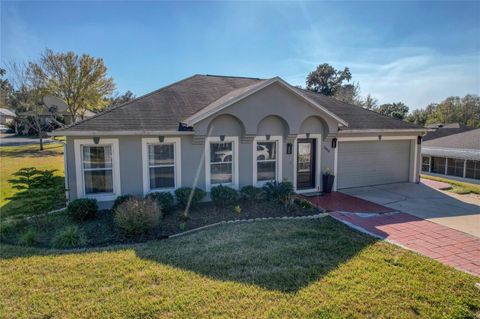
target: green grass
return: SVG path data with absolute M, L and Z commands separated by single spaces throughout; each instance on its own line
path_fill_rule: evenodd
M 267 221 L 222 226 L 174 239 L 100 249 L 72 251 L 46 250 L 3 245 L 0 252 L 0 317 L 9 318 L 53 317 L 62 318 L 115 318 L 119 317 L 142 318 L 200 318 L 205 317 L 254 318 L 474 318 L 480 307 L 480 290 L 474 286 L 478 278 L 460 272 L 427 258 L 356 232 L 330 218 L 313 220 Z
M 472 193 L 476 194 L 480 194 L 480 185 L 462 182 L 450 179 L 435 176 L 425 175 L 421 174 L 421 178 L 437 181 L 447 183 L 449 184 L 453 187 L 447 191 L 450 191 L 459 194 L 468 194 Z
M 35 167 L 42 170 L 49 169 L 58 169 L 57 175 L 63 176 L 64 167 L 63 162 L 63 144 L 46 144 L 43 151 L 39 151 L 39 146 L 37 145 L 20 146 L 4 147 L 0 147 L 0 209 L 2 213 L 2 216 L 10 215 L 10 212 L 15 210 L 15 206 L 8 198 L 15 194 L 17 190 L 12 188 L 8 180 L 13 178 L 13 173 L 17 172 L 20 168 L 29 167 Z

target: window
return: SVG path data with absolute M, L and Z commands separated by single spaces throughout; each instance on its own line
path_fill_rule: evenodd
M 427 172 L 431 171 L 430 170 L 430 157 L 424 156 L 422 158 L 422 171 Z
M 109 146 L 82 146 L 83 154 L 83 168 L 84 180 L 85 194 L 113 193 L 113 179 L 112 156 L 112 148 Z
M 205 171 L 206 177 L 205 179 L 207 192 L 213 186 L 222 184 L 238 189 L 238 137 L 232 136 L 226 136 L 222 137 L 207 137 L 205 143 Z
M 436 157 L 432 157 L 431 160 L 431 172 L 434 173 L 441 174 L 445 174 L 445 170 L 446 160 L 445 158 Z
M 480 161 L 467 160 L 466 165 L 466 173 L 465 177 L 467 178 L 476 179 L 480 179 Z
M 94 198 L 100 201 L 107 201 L 114 200 L 117 196 L 121 194 L 120 185 L 118 148 L 118 139 L 108 139 L 100 138 L 96 145 L 92 139 L 78 139 L 74 140 L 75 159 L 77 182 L 77 197 L 81 198 L 85 197 Z
M 181 187 L 181 144 L 181 138 L 177 137 L 165 137 L 160 143 L 159 138 L 143 138 L 142 141 L 143 163 L 143 177 L 144 193 L 146 194 L 151 191 L 172 191 L 177 188 Z
M 256 146 L 257 174 L 257 181 L 269 181 L 276 180 L 277 164 L 277 142 L 275 141 L 273 142 L 258 142 Z
M 233 181 L 233 142 L 216 142 L 210 144 L 210 162 L 211 180 L 210 182 L 212 185 L 217 184 L 231 184 Z
M 447 175 L 462 177 L 463 177 L 464 173 L 464 160 L 460 159 L 458 159 L 448 158 L 447 165 L 448 165 L 447 170 Z
M 281 156 L 282 152 L 282 136 L 270 136 L 269 140 L 266 140 L 266 137 L 256 137 L 253 144 L 253 185 L 261 186 L 270 181 L 282 181 L 282 164 Z
M 174 144 L 172 143 L 166 144 L 148 145 L 148 149 L 149 181 L 151 190 L 156 189 L 175 188 L 175 181 Z

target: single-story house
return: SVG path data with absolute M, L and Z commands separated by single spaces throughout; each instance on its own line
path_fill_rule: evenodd
M 423 143 L 422 152 L 422 173 L 430 175 L 435 175 L 480 184 L 480 129 L 474 129 L 464 132 L 450 135 L 434 139 L 429 140 Z
M 14 111 L 4 108 L 0 108 L 0 125 L 7 125 L 13 123 L 16 117 L 17 117 Z
M 62 129 L 54 131 L 51 135 L 66 136 L 65 170 L 70 199 L 85 197 L 96 198 L 107 206 L 120 194 L 142 195 L 154 191 L 171 191 L 182 186 L 198 187 L 209 191 L 212 186 L 223 184 L 238 189 L 246 185 L 260 186 L 269 181 L 291 181 L 296 192 L 322 191 L 321 174 L 327 169 L 335 174 L 334 190 L 354 187 L 401 182 L 419 182 L 421 137 L 428 129 L 392 118 L 312 92 L 296 88 L 278 77 L 266 79 L 206 75 L 194 75 Z

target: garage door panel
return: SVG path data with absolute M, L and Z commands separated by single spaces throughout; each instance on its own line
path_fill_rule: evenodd
M 337 188 L 344 188 L 365 186 L 401 182 L 406 182 L 409 180 L 410 156 L 410 140 L 396 140 L 394 141 L 368 141 L 340 142 L 338 145 L 338 177 Z

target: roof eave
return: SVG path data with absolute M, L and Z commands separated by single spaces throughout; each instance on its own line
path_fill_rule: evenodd
M 146 130 L 128 130 L 106 131 L 71 131 L 66 130 L 62 131 L 56 131 L 48 133 L 49 136 L 70 136 L 74 137 L 89 136 L 112 136 L 116 135 L 125 136 L 155 136 L 164 135 L 168 136 L 175 135 L 175 136 L 182 135 L 192 135 L 196 132 L 190 131 L 170 131 L 160 130 L 156 131 Z

